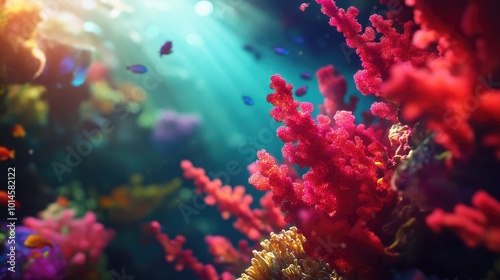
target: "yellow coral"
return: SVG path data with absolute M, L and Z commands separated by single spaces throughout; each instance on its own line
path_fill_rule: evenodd
M 307 240 L 304 236 L 298 232 L 297 227 L 291 227 L 288 231 L 282 230 L 280 234 L 271 233 L 271 238 L 260 243 L 264 250 L 259 251 L 253 250 L 254 257 L 251 262 L 253 265 L 244 272 L 239 279 L 246 280 L 286 279 L 291 280 L 320 279 L 338 280 L 342 279 L 336 272 L 329 268 L 328 264 L 309 258 L 304 251 L 303 244 Z

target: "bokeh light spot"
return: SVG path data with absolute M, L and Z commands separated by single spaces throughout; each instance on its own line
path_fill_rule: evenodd
M 213 4 L 209 1 L 204 0 L 197 2 L 194 8 L 196 13 L 199 15 L 203 16 L 207 16 L 211 14 L 212 13 L 214 9 Z

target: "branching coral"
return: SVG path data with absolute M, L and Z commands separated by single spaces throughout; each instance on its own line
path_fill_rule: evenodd
M 478 192 L 472 199 L 473 208 L 463 205 L 476 189 L 462 186 L 481 178 L 481 182 L 496 182 L 497 177 L 479 169 L 498 168 L 500 150 L 500 93 L 481 76 L 497 77 L 499 72 L 498 37 L 492 32 L 499 23 L 494 14 L 500 12 L 500 5 L 493 1 L 459 1 L 449 9 L 443 9 L 445 1 L 407 0 L 408 7 L 391 11 L 386 15 L 371 15 L 371 26 L 363 30 L 357 19 L 358 10 L 352 7 L 347 10 L 339 9 L 334 0 L 316 0 L 333 25 L 346 36 L 347 46 L 355 48 L 361 59 L 362 68 L 354 77 L 357 88 L 364 94 L 372 94 L 381 99 L 371 106 L 371 112 L 382 119 L 382 130 L 355 124 L 353 112 L 357 99 L 345 102 L 346 82 L 331 66 L 320 69 L 317 73 L 321 93 L 326 96 L 322 114 L 312 119 L 313 104 L 293 100 L 292 86 L 278 75 L 271 76 L 271 88 L 275 91 L 266 97 L 273 106 L 271 117 L 284 125 L 277 130 L 278 137 L 285 143 L 282 152 L 286 164 L 280 165 L 277 160 L 265 151 L 259 151 L 256 165 L 251 166 L 250 183 L 259 190 L 272 192 L 272 201 L 285 215 L 285 221 L 296 224 L 298 232 L 308 241 L 303 244 L 304 254 L 318 263 L 324 262 L 344 277 L 355 279 L 388 279 L 395 268 L 393 275 L 404 275 L 404 270 L 412 266 L 422 268 L 423 273 L 409 273 L 417 278 L 428 273 L 448 277 L 458 275 L 482 278 L 498 256 L 470 250 L 433 233 L 451 229 L 471 248 L 483 245 L 498 253 L 498 191 Z M 217 202 L 224 218 L 234 213 L 254 230 L 248 237 L 263 237 L 265 232 L 249 210 L 250 199 L 245 197 L 243 188 L 234 191 L 211 181 L 200 172 L 196 184 L 200 191 L 208 194 L 205 202 L 212 205 Z M 278 247 L 254 253 L 253 268 L 247 270 L 246 279 L 286 278 L 285 274 L 297 269 L 292 246 L 285 255 L 277 256 Z M 294 175 L 292 164 L 308 169 L 301 179 Z M 456 260 L 463 256 L 461 268 L 447 264 Z M 455 213 L 447 214 L 443 211 L 455 207 Z M 414 11 L 414 21 L 409 18 L 410 11 Z M 236 200 L 225 199 L 237 193 Z M 237 203 L 244 205 L 244 211 L 236 207 Z M 477 265 L 472 259 L 482 263 L 476 270 Z M 387 121 L 393 124 L 390 130 Z
M 166 254 L 166 261 L 169 262 L 177 261 L 175 268 L 179 271 L 186 267 L 193 271 L 200 280 L 234 280 L 234 278 L 229 272 L 225 272 L 219 276 L 219 275 L 212 265 L 205 265 L 198 261 L 198 259 L 194 257 L 191 250 L 183 250 L 182 247 L 186 240 L 183 236 L 176 236 L 175 239 L 171 239 L 165 234 L 161 232 L 161 225 L 157 222 L 151 222 L 146 228 L 149 233 L 155 236 L 164 249 Z M 237 251 L 234 248 L 230 247 L 229 251 L 233 252 Z M 226 240 L 217 239 L 227 245 Z
M 262 250 L 260 251 L 253 250 L 254 257 L 251 261 L 253 265 L 244 272 L 239 279 L 245 280 L 270 279 L 304 280 L 323 279 L 336 280 L 341 279 L 334 271 L 329 268 L 328 264 L 323 263 L 307 256 L 303 246 L 306 241 L 305 237 L 299 233 L 296 227 L 292 227 L 288 230 L 282 230 L 280 234 L 271 233 L 270 239 L 267 239 L 261 242 Z
M 414 23 L 410 21 L 403 24 L 403 33 L 397 32 L 393 25 L 393 20 L 386 20 L 380 15 L 371 15 L 370 20 L 373 27 L 367 27 L 361 35 L 362 27 L 357 21 L 356 18 L 360 12 L 356 8 L 352 7 L 346 10 L 338 8 L 335 2 L 331 0 L 316 0 L 316 2 L 322 6 L 321 10 L 326 15 L 330 17 L 330 25 L 335 26 L 339 32 L 342 32 L 346 38 L 346 42 L 349 47 L 355 48 L 357 53 L 360 57 L 364 69 L 357 72 L 354 77 L 358 90 L 364 94 L 371 94 L 380 95 L 380 86 L 388 77 L 390 67 L 396 64 L 403 63 L 407 63 L 417 66 L 423 66 L 431 58 L 436 56 L 435 52 L 419 49 L 412 44 L 412 38 Z M 377 32 L 383 35 L 380 40 L 376 40 Z
M 272 77 L 271 87 L 276 91 L 267 97 L 268 101 L 275 106 L 270 115 L 278 122 L 284 122 L 285 126 L 279 128 L 277 134 L 286 143 L 282 151 L 284 157 L 301 168 L 308 167 L 309 171 L 303 176 L 301 181 L 293 181 L 287 175 L 287 166 L 278 166 L 273 158 L 263 150 L 258 153 L 260 171 L 250 177 L 249 182 L 260 190 L 272 190 L 274 203 L 286 213 L 287 221 L 298 222 L 298 227 L 308 240 L 309 249 L 319 257 L 318 248 L 324 248 L 319 240 L 332 240 L 336 244 L 341 244 L 328 249 L 332 252 L 322 257 L 342 273 L 347 274 L 353 272 L 354 268 L 362 265 L 368 258 L 359 258 L 361 254 L 373 256 L 370 261 L 377 262 L 383 251 L 383 246 L 380 241 L 367 225 L 378 213 L 391 207 L 395 202 L 396 196 L 387 183 L 391 173 L 389 162 L 392 156 L 381 142 L 381 133 L 361 125 L 356 126 L 352 114 L 346 111 L 338 111 L 334 117 L 335 125 L 330 126 L 331 121 L 327 116 L 319 115 L 317 124 L 310 116 L 313 108 L 312 104 L 294 101 L 292 95 L 292 86 L 288 84 L 277 75 Z M 367 246 L 359 246 L 360 242 Z M 379 177 L 383 174 L 388 177 Z
M 474 248 L 480 245 L 486 246 L 489 250 L 500 253 L 500 202 L 483 191 L 478 191 L 472 198 L 472 207 L 461 204 L 456 205 L 453 213 L 446 213 L 440 209 L 434 210 L 426 219 L 428 225 L 434 232 L 439 233 L 445 229 L 449 229 L 455 232 L 464 242 L 469 248 Z
M 224 219 L 228 219 L 232 214 L 237 218 L 233 225 L 237 229 L 244 234 L 251 240 L 257 240 L 268 234 L 273 230 L 283 228 L 285 224 L 283 216 L 279 210 L 271 207 L 267 202 L 271 198 L 268 194 L 261 199 L 261 205 L 264 205 L 264 210 L 260 209 L 251 209 L 250 206 L 253 200 L 252 196 L 245 194 L 245 188 L 242 186 L 237 186 L 233 188 L 229 186 L 222 186 L 222 182 L 218 179 L 210 181 L 203 169 L 194 167 L 190 161 L 182 161 L 181 166 L 184 171 L 184 177 L 187 179 L 193 179 L 198 193 L 203 193 L 207 195 L 204 200 L 207 205 L 218 205 L 218 209 Z

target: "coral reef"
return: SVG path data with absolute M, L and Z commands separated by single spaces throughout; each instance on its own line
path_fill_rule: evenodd
M 288 230 L 282 230 L 280 234 L 271 233 L 270 238 L 261 242 L 262 250 L 260 251 L 253 250 L 254 257 L 251 261 L 252 265 L 238 279 L 246 280 L 255 279 L 286 279 L 290 280 L 307 279 L 322 279 L 337 280 L 342 279 L 334 272 L 329 268 L 328 264 L 322 263 L 307 256 L 303 246 L 306 241 L 305 237 L 299 233 L 296 227 L 292 227 Z
M 3 264 L 0 268 L 0 275 L 1 279 L 9 280 L 20 279 L 47 279 L 62 280 L 65 274 L 67 268 L 67 264 L 61 253 L 59 246 L 57 245 L 52 248 L 30 249 L 23 245 L 26 238 L 35 232 L 31 229 L 23 226 L 16 226 L 15 231 L 15 261 L 20 269 L 17 269 L 15 273 L 12 273 L 7 270 L 8 266 L 6 265 L 9 260 L 8 250 L 14 243 L 8 242 L 8 236 L 10 236 L 9 229 L 5 224 L 3 224 L 0 233 L 0 239 L 2 255 L 0 261 Z
M 408 6 L 390 10 L 386 15 L 371 15 L 371 26 L 363 29 L 357 18 L 359 12 L 356 8 L 342 9 L 332 0 L 316 0 L 324 14 L 330 17 L 330 24 L 345 36 L 348 47 L 356 49 L 363 67 L 353 76 L 357 89 L 364 95 L 373 94 L 378 100 L 370 108 L 372 114 L 380 118 L 376 124 L 373 117 L 363 124 L 357 124 L 352 112 L 356 106 L 356 96 L 345 102 L 346 81 L 331 65 L 320 69 L 317 74 L 320 92 L 326 97 L 319 116 L 312 118 L 314 104 L 293 100 L 293 86 L 276 74 L 271 77 L 272 92 L 266 100 L 273 105 L 270 116 L 284 125 L 278 128 L 277 135 L 284 143 L 282 152 L 285 163 L 280 165 L 267 151 L 258 151 L 258 161 L 248 167 L 252 174 L 249 181 L 258 190 L 271 192 L 274 205 L 283 212 L 286 222 L 293 223 L 302 237 L 305 256 L 319 263 L 324 262 L 341 276 L 350 279 L 424 279 L 429 274 L 433 278 L 496 279 L 500 275 L 495 267 L 498 256 L 499 191 L 495 187 L 500 183 L 494 172 L 499 169 L 500 125 L 500 94 L 491 81 L 499 76 L 498 37 L 492 32 L 500 23 L 494 15 L 500 11 L 500 4 L 493 1 L 459 1 L 450 9 L 442 9 L 446 1 L 406 0 Z M 204 202 L 212 206 L 217 201 L 223 217 L 237 216 L 235 227 L 252 239 L 266 238 L 261 224 L 253 221 L 249 211 L 224 203 L 222 193 L 231 194 L 230 188 L 220 190 L 220 181 L 213 187 L 208 178 L 202 177 L 196 185 L 208 194 Z M 254 254 L 251 279 L 269 278 L 289 279 L 279 273 L 293 261 L 293 252 L 277 257 L 275 249 Z M 240 205 L 250 205 L 243 195 L 245 189 L 238 189 Z M 241 213 L 252 226 L 240 227 Z M 299 178 L 293 165 L 307 170 Z M 286 239 L 275 239 L 279 246 L 287 247 Z M 381 1 L 382 4 L 395 5 L 394 1 Z M 192 168 L 191 164 L 183 162 L 184 167 Z

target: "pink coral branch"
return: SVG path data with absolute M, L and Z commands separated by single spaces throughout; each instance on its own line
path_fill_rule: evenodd
M 330 65 L 321 68 L 317 70 L 316 75 L 318 81 L 320 93 L 325 96 L 324 101 L 324 105 L 319 107 L 323 114 L 327 115 L 332 118 L 338 110 L 354 111 L 355 110 L 358 99 L 356 96 L 351 96 L 348 104 L 344 100 L 345 96 L 347 92 L 347 83 L 344 77 L 335 72 L 334 66 Z
M 490 250 L 496 252 L 500 252 L 500 202 L 484 191 L 478 191 L 472 198 L 472 207 L 461 204 L 456 205 L 453 213 L 446 213 L 440 209 L 434 210 L 426 219 L 427 224 L 434 232 L 439 233 L 446 229 L 452 230 L 460 237 L 469 248 L 475 248 L 480 245 L 484 245 Z
M 97 222 L 95 214 L 89 211 L 80 220 L 74 217 L 75 214 L 73 210 L 67 209 L 61 215 L 59 219 L 48 218 L 43 220 L 32 217 L 28 217 L 23 221 L 24 225 L 38 233 L 47 237 L 60 247 L 63 255 L 67 261 L 78 260 L 77 265 L 81 265 L 87 263 L 92 265 L 96 264 L 103 251 L 109 242 L 114 236 L 114 231 L 105 229 L 103 225 Z
M 167 262 L 177 261 L 175 268 L 178 271 L 182 271 L 186 266 L 198 276 L 200 280 L 235 280 L 234 276 L 229 273 L 225 272 L 220 276 L 212 265 L 205 265 L 198 261 L 198 259 L 194 257 L 191 250 L 183 250 L 182 247 L 186 240 L 184 236 L 176 236 L 175 239 L 171 239 L 165 234 L 161 232 L 161 226 L 156 220 L 148 224 L 147 230 L 158 240 L 165 250 Z

